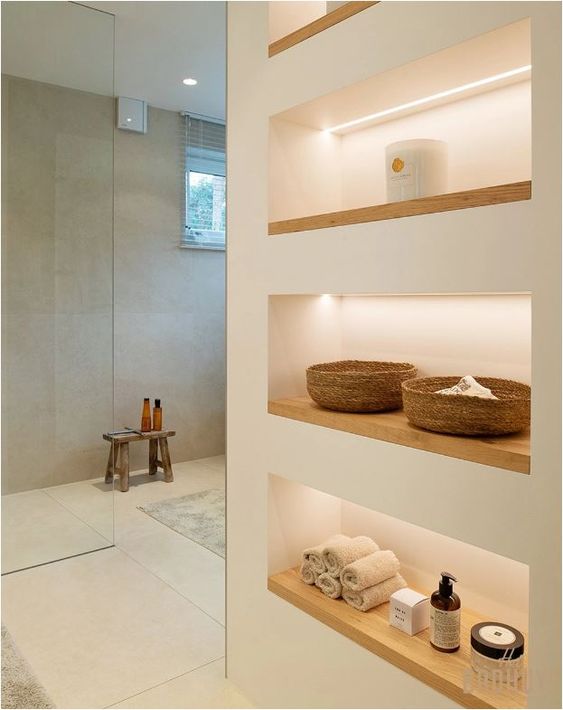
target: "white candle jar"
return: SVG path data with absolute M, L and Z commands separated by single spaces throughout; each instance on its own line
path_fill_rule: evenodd
M 398 142 L 386 146 L 386 176 L 387 202 L 394 202 L 447 193 L 448 159 L 447 143 L 443 141 L 426 139 L 418 139 Z

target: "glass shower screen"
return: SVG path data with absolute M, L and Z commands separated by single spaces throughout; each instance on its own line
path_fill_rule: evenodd
M 2 554 L 3 574 L 113 545 L 113 485 L 103 482 L 110 446 L 101 436 L 113 428 L 113 249 L 114 15 L 68 2 L 2 2 Z

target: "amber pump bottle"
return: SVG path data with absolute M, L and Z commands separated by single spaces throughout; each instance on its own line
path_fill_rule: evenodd
M 150 402 L 149 398 L 144 398 L 141 422 L 141 432 L 151 432 L 151 421 Z
M 460 646 L 460 636 L 461 602 L 459 597 L 453 590 L 453 582 L 457 582 L 456 578 L 448 572 L 442 572 L 438 590 L 431 595 L 430 605 L 430 644 L 439 651 L 449 653 L 457 651 Z
M 155 405 L 153 409 L 153 430 L 158 431 L 162 431 L 162 416 L 161 399 L 155 399 Z

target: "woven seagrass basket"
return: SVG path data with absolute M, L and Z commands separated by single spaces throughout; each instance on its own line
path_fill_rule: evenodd
M 307 389 L 310 396 L 320 406 L 333 410 L 351 412 L 374 412 L 401 408 L 402 404 L 401 382 L 416 375 L 416 368 L 409 363 L 346 360 L 312 365 L 306 370 Z
M 530 412 L 531 390 L 528 385 L 505 379 L 486 377 L 475 377 L 479 383 L 490 390 L 498 399 L 486 399 L 464 395 L 449 395 L 437 394 L 438 390 L 453 387 L 462 377 L 427 377 L 407 380 L 402 383 L 404 411 L 410 423 L 425 429 L 442 433 L 462 435 L 499 435 L 513 433 L 523 430 L 530 425 Z

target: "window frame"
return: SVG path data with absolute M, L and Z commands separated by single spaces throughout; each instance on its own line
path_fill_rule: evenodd
M 183 248 L 219 251 L 226 251 L 226 231 L 197 230 L 189 226 L 190 175 L 192 172 L 213 177 L 222 177 L 226 180 L 226 154 L 221 151 L 206 150 L 207 156 L 197 158 L 194 165 L 190 165 L 188 146 L 186 144 L 184 154 L 184 206 L 185 214 L 183 234 L 179 246 Z

